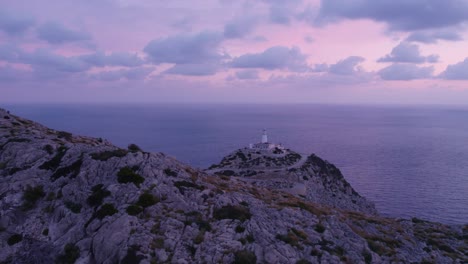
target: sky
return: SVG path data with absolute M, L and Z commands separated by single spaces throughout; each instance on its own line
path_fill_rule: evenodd
M 0 5 L 0 103 L 99 103 L 103 102 L 134 103 L 303 103 L 362 104 L 468 104 L 468 0 L 242 0 L 236 1 L 216 0 L 1 0 Z

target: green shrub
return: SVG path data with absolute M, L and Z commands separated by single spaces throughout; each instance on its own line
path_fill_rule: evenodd
M 74 264 L 76 261 L 80 256 L 80 248 L 75 245 L 71 243 L 69 243 L 65 245 L 64 249 L 64 253 L 58 256 L 56 260 L 56 264 Z
M 238 233 L 243 233 L 245 230 L 245 228 L 240 225 L 238 225 L 237 227 L 236 225 L 235 232 Z
M 191 188 L 200 190 L 204 190 L 204 187 L 196 184 L 192 182 L 186 181 L 176 181 L 178 182 L 174 182 L 174 186 L 178 188 L 180 193 L 183 194 L 184 194 L 186 189 Z
M 140 214 L 143 210 L 144 209 L 140 206 L 136 205 L 132 205 L 128 206 L 126 210 L 127 214 L 134 216 Z
M 68 132 L 63 131 L 59 131 L 57 132 L 58 138 L 63 138 L 67 140 L 67 141 L 71 141 L 72 139 L 72 134 Z
M 132 144 L 128 145 L 128 150 L 133 153 L 140 152 L 142 152 L 141 148 L 135 144 Z
M 311 262 L 305 259 L 301 259 L 297 261 L 296 264 L 311 264 Z
M 47 144 L 48 145 L 45 145 L 43 149 L 49 154 L 53 154 L 54 150 L 54 149 L 51 145 Z
M 118 212 L 118 211 L 114 206 L 113 204 L 108 203 L 103 205 L 102 205 L 100 209 L 95 212 L 95 217 L 96 217 L 101 220 L 107 216 L 111 216 Z
M 140 195 L 136 204 L 136 205 L 140 206 L 144 208 L 151 206 L 160 201 L 150 193 L 146 192 Z
M 219 219 L 217 220 L 226 219 L 235 219 L 239 220 L 243 222 L 251 218 L 251 214 L 249 209 L 245 207 L 236 205 L 235 206 L 231 205 L 226 205 L 221 208 L 215 209 L 213 213 L 214 218 Z
M 87 198 L 87 202 L 90 206 L 94 206 L 93 207 L 101 205 L 104 198 L 108 196 L 110 196 L 111 192 L 106 189 L 103 189 L 103 184 L 100 184 L 93 186 L 91 190 L 92 192 L 92 194 Z
M 22 241 L 23 237 L 21 234 L 14 234 L 10 236 L 7 241 L 8 245 L 12 246 L 13 245 Z
M 81 212 L 82 205 L 78 203 L 75 203 L 71 201 L 65 201 L 64 204 L 66 208 L 67 208 L 74 213 L 77 214 Z
M 234 260 L 233 264 L 255 264 L 257 263 L 257 259 L 255 253 L 247 250 L 242 250 L 234 253 Z
M 22 199 L 23 199 L 23 207 L 25 210 L 32 209 L 35 205 L 37 201 L 45 196 L 45 193 L 43 189 L 43 186 L 41 185 L 34 187 L 29 186 L 31 185 L 27 185 L 26 190 L 24 191 Z
M 314 230 L 319 233 L 323 233 L 326 229 L 325 226 L 324 226 L 320 223 L 319 223 L 315 226 Z
M 194 244 L 201 244 L 204 240 L 205 231 L 203 230 L 201 230 L 194 239 L 194 241 L 193 239 Z
M 174 171 L 169 168 L 165 168 L 163 172 L 168 176 L 177 177 L 178 173 Z
M 57 169 L 50 177 L 52 181 L 54 181 L 63 176 L 65 176 L 69 175 L 71 179 L 72 178 L 75 178 L 80 172 L 83 161 L 81 158 L 79 159 L 70 165 L 68 166 Z
M 141 183 L 143 183 L 145 179 L 140 175 L 136 173 L 135 173 L 133 169 L 127 166 L 122 168 L 121 168 L 117 175 L 118 177 L 118 182 L 121 183 L 133 183 L 136 185 L 135 186 L 139 187 Z
M 253 235 L 252 234 L 248 234 L 246 237 L 247 242 L 252 243 L 256 240 L 255 239 Z
M 7 166 L 8 165 L 4 162 L 0 162 L 0 170 L 2 170 L 6 168 Z
M 40 166 L 39 165 L 39 169 L 48 170 L 53 170 L 57 169 L 60 165 L 62 159 L 66 153 L 68 149 L 67 147 L 62 146 L 60 147 L 59 147 L 55 156 L 50 160 L 45 162 Z
M 100 153 L 92 153 L 91 156 L 94 160 L 105 161 L 113 157 L 118 157 L 120 158 L 126 156 L 128 153 L 128 151 L 123 149 L 115 149 L 117 150 L 98 152 Z
M 42 231 L 42 235 L 47 236 L 48 236 L 49 232 L 49 229 L 47 228 Z

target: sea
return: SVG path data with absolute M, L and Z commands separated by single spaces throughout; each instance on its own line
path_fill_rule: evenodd
M 381 215 L 403 218 L 417 218 L 449 224 L 468 224 L 468 106 L 408 106 L 280 104 L 85 104 L 9 104 L 0 106 L 9 110 L 14 114 L 36 121 L 54 129 L 67 131 L 77 134 L 104 138 L 123 148 L 132 142 L 146 151 L 166 153 L 189 165 L 200 168 L 205 168 L 220 161 L 222 157 L 235 150 L 260 141 L 262 130 L 266 128 L 270 142 L 281 143 L 286 147 L 304 154 L 314 153 L 337 166 L 357 192 L 374 202 Z

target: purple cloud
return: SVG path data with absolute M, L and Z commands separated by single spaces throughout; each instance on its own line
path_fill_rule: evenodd
M 444 79 L 451 80 L 468 80 L 468 58 L 467 58 L 463 61 L 452 65 L 448 65 L 446 69 L 443 73 L 441 73 L 439 77 Z
M 352 75 L 358 72 L 362 71 L 359 66 L 359 64 L 366 60 L 362 57 L 356 56 L 351 56 L 347 58 L 339 61 L 335 64 L 330 65 L 329 70 L 330 73 L 338 75 Z
M 7 12 L 3 10 L 0 10 L 0 30 L 1 30 L 10 35 L 19 35 L 24 33 L 29 29 L 35 24 L 35 20 L 31 17 L 27 16 L 23 14 L 16 14 Z
M 208 62 L 219 61 L 222 57 L 218 50 L 219 46 L 223 39 L 222 35 L 218 33 L 205 31 L 197 34 L 171 36 L 166 38 L 158 39 L 152 41 L 145 46 L 144 51 L 149 57 L 150 61 L 156 64 L 165 63 L 188 64 L 206 63 Z
M 444 30 L 437 30 L 433 31 L 419 31 L 411 33 L 405 41 L 418 42 L 429 44 L 434 44 L 438 42 L 439 40 L 452 41 L 459 41 L 463 40 L 463 37 L 458 33 L 454 31 Z
M 433 66 L 425 67 L 419 67 L 413 64 L 402 64 L 396 63 L 382 69 L 377 74 L 384 80 L 407 80 L 422 79 L 431 78 L 434 70 Z
M 237 71 L 235 74 L 238 79 L 247 80 L 257 79 L 259 78 L 259 74 L 257 70 L 244 70 L 242 71 Z
M 96 53 L 85 55 L 79 56 L 83 61 L 94 66 L 100 67 L 109 66 L 118 66 L 133 67 L 140 66 L 144 64 L 144 60 L 137 55 L 138 54 L 123 52 L 114 52 L 107 55 L 103 52 L 96 52 Z
M 230 64 L 234 68 L 260 68 L 268 70 L 283 69 L 287 69 L 293 71 L 306 71 L 308 68 L 306 59 L 307 57 L 306 55 L 302 54 L 300 49 L 296 47 L 290 48 L 282 46 L 276 46 L 268 49 L 261 53 L 249 54 L 242 55 L 238 57 L 234 58 Z
M 203 64 L 177 64 L 162 73 L 169 74 L 185 75 L 190 76 L 206 76 L 213 75 L 218 72 L 219 68 L 220 68 L 219 65 L 210 63 L 207 63 Z
M 124 69 L 109 71 L 103 71 L 96 74 L 91 75 L 90 78 L 102 81 L 116 81 L 124 79 L 131 80 L 140 80 L 145 78 L 154 71 L 154 67 L 136 67 L 138 68 Z
M 239 17 L 235 19 L 226 24 L 224 28 L 224 37 L 229 39 L 230 38 L 241 38 L 247 35 L 252 32 L 255 27 L 257 23 L 256 19 L 252 17 Z
M 411 44 L 407 42 L 402 42 L 392 49 L 391 53 L 382 58 L 378 59 L 378 62 L 385 62 L 408 63 L 416 63 L 416 64 L 428 62 L 433 63 L 438 61 L 438 56 L 436 55 L 423 56 L 420 54 L 419 45 Z
M 61 24 L 56 22 L 47 22 L 40 26 L 37 30 L 38 36 L 39 38 L 48 42 L 51 44 L 62 44 L 71 42 L 75 42 L 91 40 L 91 35 L 85 32 L 73 30 L 68 28 Z
M 409 31 L 436 28 L 441 28 L 449 26 L 458 25 L 464 22 L 468 21 L 468 1 L 448 0 L 443 1 L 437 0 L 397 0 L 387 1 L 363 0 L 359 1 L 351 0 L 322 0 L 318 20 L 320 23 L 325 23 L 343 19 L 369 19 L 380 22 L 384 22 L 388 24 L 391 30 Z

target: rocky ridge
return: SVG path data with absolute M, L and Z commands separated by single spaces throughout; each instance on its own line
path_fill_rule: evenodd
M 0 109 L 0 263 L 320 263 L 462 263 L 468 261 L 467 252 L 468 226 L 449 226 L 416 219 L 409 220 L 388 218 L 345 209 L 338 205 L 320 204 L 278 189 L 252 184 L 248 178 L 240 177 L 217 176 L 195 169 L 161 153 L 146 153 L 133 144 L 127 149 L 121 149 L 104 140 L 74 135 L 66 132 L 53 130 Z
M 288 149 L 281 149 L 277 148 L 269 150 L 244 148 L 235 151 L 223 158 L 219 164 L 214 164 L 206 172 L 218 175 L 233 176 L 241 177 L 245 180 L 254 185 L 287 192 L 309 201 L 341 209 L 357 211 L 369 214 L 376 214 L 377 212 L 373 203 L 358 194 L 345 179 L 339 169 L 330 163 L 313 154 L 307 156 Z

